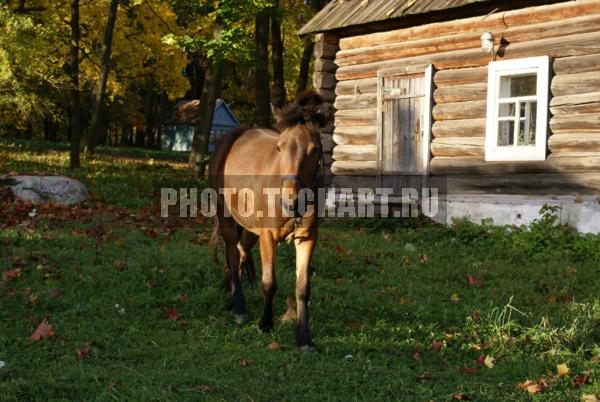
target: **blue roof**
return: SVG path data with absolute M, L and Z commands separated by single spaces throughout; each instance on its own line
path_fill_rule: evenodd
M 226 126 L 230 126 L 237 127 L 241 125 L 233 113 L 222 99 L 218 99 L 215 105 L 215 109 L 213 119 L 213 126 L 217 125 Z

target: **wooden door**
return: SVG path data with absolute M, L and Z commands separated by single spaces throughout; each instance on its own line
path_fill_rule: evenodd
M 379 184 L 386 187 L 413 186 L 429 173 L 430 138 L 431 122 L 431 94 L 432 66 L 417 66 L 379 72 L 378 78 L 378 162 Z

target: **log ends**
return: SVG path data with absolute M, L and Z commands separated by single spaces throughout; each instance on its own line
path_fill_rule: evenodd
M 373 161 L 339 161 L 335 160 L 332 164 L 331 168 L 331 172 L 335 175 L 346 176 L 364 176 L 375 175 L 377 171 L 377 162 Z

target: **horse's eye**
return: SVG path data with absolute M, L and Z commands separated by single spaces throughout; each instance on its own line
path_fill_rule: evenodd
M 276 148 L 278 152 L 281 152 L 280 146 L 278 144 Z

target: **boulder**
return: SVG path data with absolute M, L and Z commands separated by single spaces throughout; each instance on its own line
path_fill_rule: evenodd
M 0 185 L 9 188 L 15 197 L 38 204 L 44 204 L 48 203 L 62 205 L 72 205 L 79 204 L 89 199 L 89 194 L 85 186 L 79 181 L 75 179 L 63 176 L 0 176 Z

